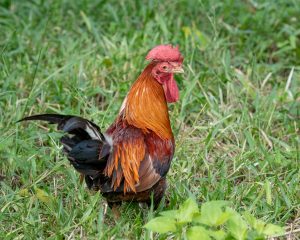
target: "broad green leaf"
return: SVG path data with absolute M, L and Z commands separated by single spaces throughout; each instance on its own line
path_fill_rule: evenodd
M 283 230 L 285 229 L 281 227 L 273 224 L 267 224 L 263 232 L 263 234 L 268 235 L 266 236 L 271 236 L 275 235 L 282 234 L 286 231 Z
M 261 220 L 256 219 L 254 216 L 247 212 L 246 212 L 243 214 L 245 219 L 246 219 L 248 223 L 253 229 L 254 230 L 259 234 L 262 234 L 265 227 L 266 223 Z
M 201 222 L 201 214 L 202 213 L 198 212 L 194 214 L 193 217 L 192 222 Z
M 226 224 L 228 230 L 230 234 L 238 240 L 242 240 L 246 239 L 248 230 L 248 227 L 246 223 L 239 213 L 228 207 L 226 209 L 226 212 L 229 212 L 230 214 L 231 215 Z
M 218 226 L 222 225 L 223 224 L 230 218 L 231 214 L 228 212 L 222 212 L 222 213 L 218 218 L 216 224 Z
M 193 216 L 197 213 L 199 213 L 198 205 L 197 204 L 193 198 L 189 198 L 181 205 L 178 211 L 178 215 L 177 217 L 178 223 L 182 223 L 191 222 L 193 218 Z
M 253 227 L 254 231 L 255 230 L 260 234 L 262 234 L 266 224 L 264 221 L 256 219 L 255 225 Z
M 249 229 L 247 233 L 247 240 L 266 240 L 265 236 L 262 234 L 260 234 L 256 231 L 252 229 Z
M 175 221 L 173 218 L 162 216 L 163 217 L 158 217 L 151 220 L 147 223 L 144 227 L 151 231 L 160 233 L 175 232 L 176 230 L 176 226 Z
M 228 202 L 224 201 L 211 201 L 204 203 L 201 207 L 201 217 L 199 218 L 198 219 L 199 222 L 204 224 L 216 226 L 220 225 L 227 221 L 229 217 L 229 213 L 226 213 L 226 215 L 222 209 L 224 206 L 228 205 Z
M 215 231 L 209 230 L 208 232 L 209 236 L 213 237 L 215 240 L 224 240 L 226 237 L 226 233 L 222 230 Z
M 168 217 L 176 219 L 178 217 L 179 211 L 177 210 L 168 210 L 166 211 L 165 211 L 158 213 L 162 216 Z
M 188 240 L 211 240 L 211 237 L 209 236 L 208 231 L 204 228 L 200 226 L 194 226 L 190 228 L 187 231 L 186 235 Z

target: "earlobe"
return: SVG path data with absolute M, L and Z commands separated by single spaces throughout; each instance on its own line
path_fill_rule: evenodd
M 159 78 L 159 73 L 158 69 L 154 68 L 152 71 L 152 74 L 156 81 L 157 80 L 160 84 L 161 82 Z

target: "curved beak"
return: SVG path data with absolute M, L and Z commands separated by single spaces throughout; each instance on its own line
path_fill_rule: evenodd
M 171 72 L 174 73 L 184 73 L 184 71 L 182 67 L 180 66 L 172 68 Z

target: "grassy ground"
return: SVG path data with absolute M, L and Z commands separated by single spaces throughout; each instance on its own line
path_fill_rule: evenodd
M 160 210 L 176 208 L 190 194 L 194 194 L 199 202 L 217 199 L 229 200 L 237 211 L 248 210 L 258 218 L 300 230 L 300 171 L 299 123 L 300 107 L 300 5 L 298 1 L 228 1 L 135 1 L 1 1 L 0 12 L 0 136 L 0 187 L 0 239 L 21 239 L 40 238 L 67 239 L 78 238 L 150 239 L 154 236 L 141 227 L 156 213 L 132 204 L 123 204 L 121 219 L 115 223 L 109 210 L 104 220 L 104 202 L 101 196 L 87 191 L 85 185 L 79 183 L 79 177 L 60 152 L 57 133 L 49 132 L 41 125 L 14 124 L 16 120 L 33 113 L 51 112 L 81 115 L 94 121 L 104 129 L 112 122 L 130 86 L 145 65 L 144 57 L 149 49 L 158 44 L 165 43 L 179 44 L 185 58 L 185 75 L 176 77 L 182 94 L 180 101 L 170 106 L 172 126 L 176 136 L 177 148 L 171 169 L 168 175 L 169 184 L 167 195 L 170 200 L 170 206 L 161 206 Z

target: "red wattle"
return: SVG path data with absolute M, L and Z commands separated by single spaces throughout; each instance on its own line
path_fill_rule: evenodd
M 163 82 L 163 87 L 166 99 L 168 103 L 172 103 L 178 101 L 179 97 L 179 92 L 177 84 L 172 74 L 171 77 Z

